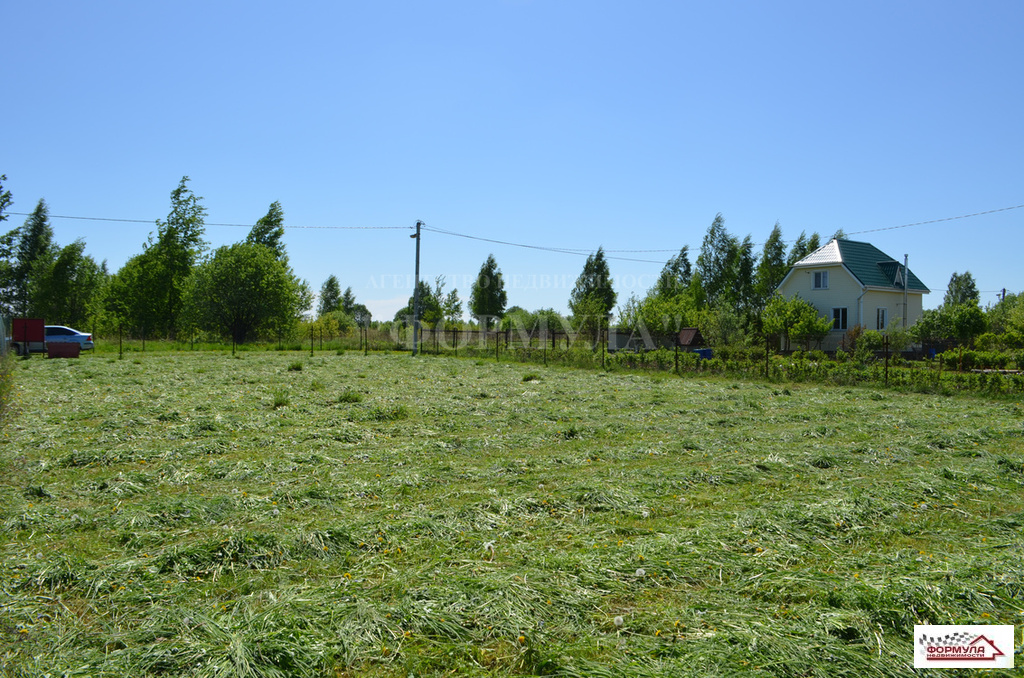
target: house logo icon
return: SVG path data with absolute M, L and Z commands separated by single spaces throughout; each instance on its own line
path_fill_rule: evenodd
M 972 638 L 970 633 L 960 632 L 937 638 L 929 637 L 924 634 L 917 641 L 926 647 L 926 657 L 930 661 L 972 660 L 982 662 L 993 662 L 999 657 L 1005 656 L 995 643 L 984 635 L 979 635 Z
M 920 625 L 915 627 L 915 668 L 938 667 L 1013 668 L 1014 626 L 992 625 L 935 626 Z

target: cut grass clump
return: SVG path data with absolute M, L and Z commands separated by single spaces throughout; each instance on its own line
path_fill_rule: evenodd
M 522 377 L 522 382 L 525 383 L 532 382 L 540 380 L 540 376 L 535 373 L 528 373 Z
M 348 389 L 339 394 L 337 401 L 342 404 L 351 404 L 363 402 L 363 395 L 355 390 Z
M 295 372 L 302 371 L 304 366 L 302 361 L 297 360 L 292 362 L 288 365 L 288 371 L 293 371 Z
M 276 410 L 291 405 L 291 399 L 287 391 L 281 390 L 274 390 L 273 397 L 272 408 Z
M 395 404 L 393 405 L 385 405 L 374 407 L 369 414 L 369 419 L 380 422 L 392 422 L 407 419 L 409 416 L 408 408 L 402 404 Z

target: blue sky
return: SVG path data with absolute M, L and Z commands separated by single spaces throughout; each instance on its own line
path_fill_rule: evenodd
M 902 260 L 933 290 L 924 305 L 937 306 L 952 272 L 971 271 L 987 305 L 999 290 L 1024 291 L 1024 207 L 1024 183 L 1024 87 L 1024 4 L 1017 2 L 643 2 L 488 0 L 457 2 L 5 2 L 0 50 L 4 87 L 0 168 L 16 202 L 9 211 L 27 213 L 44 197 L 53 215 L 146 220 L 142 223 L 53 218 L 56 240 L 63 245 L 82 237 L 88 253 L 117 271 L 169 212 L 169 195 L 184 174 L 207 208 L 209 224 L 253 224 L 276 199 L 286 214 L 286 243 L 294 270 L 316 290 L 332 273 L 381 319 L 390 318 L 412 292 L 414 223 L 480 238 L 581 251 L 572 255 L 425 232 L 422 243 L 422 276 L 444 275 L 466 301 L 471 280 L 491 252 L 505 275 L 510 305 L 564 311 L 587 252 L 605 247 L 621 302 L 647 291 L 668 258 L 686 244 L 695 260 L 707 228 L 720 211 L 730 233 L 762 243 L 778 220 L 788 241 L 817 230 L 826 239 L 839 228 Z M 214 247 L 244 239 L 247 227 L 209 225 L 205 236 Z M 893 227 L 1001 209 L 991 214 L 902 228 Z M 25 218 L 13 214 L 3 227 L 18 227 Z M 348 227 L 401 227 L 408 230 L 352 230 Z

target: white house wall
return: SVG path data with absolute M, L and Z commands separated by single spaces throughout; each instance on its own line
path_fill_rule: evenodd
M 807 302 L 811 303 L 822 317 L 833 319 L 833 308 L 847 308 L 847 328 L 831 331 L 821 344 L 821 350 L 832 351 L 839 347 L 847 331 L 855 325 L 861 325 L 870 330 L 876 329 L 878 307 L 886 308 L 889 324 L 903 316 L 903 291 L 866 290 L 842 265 L 795 267 L 777 290 L 788 299 L 798 295 Z M 908 327 L 917 322 L 922 316 L 923 302 L 921 294 L 912 292 L 907 295 L 908 315 Z M 827 289 L 813 289 L 814 272 L 829 271 L 829 284 Z

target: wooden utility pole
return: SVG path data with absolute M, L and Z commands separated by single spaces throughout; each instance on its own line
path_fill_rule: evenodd
M 415 271 L 413 317 L 413 343 L 412 356 L 418 355 L 418 345 L 420 321 L 419 319 L 420 311 L 420 291 L 419 287 L 420 267 L 420 252 L 421 228 L 422 222 L 418 220 L 416 223 L 416 234 L 409 236 L 416 240 L 415 257 Z

